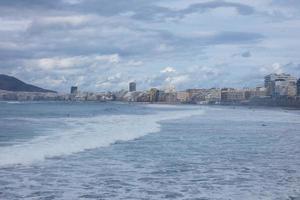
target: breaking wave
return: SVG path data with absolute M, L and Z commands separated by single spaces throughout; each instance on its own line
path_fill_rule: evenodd
M 63 120 L 66 125 L 63 129 L 57 128 L 48 131 L 47 133 L 25 142 L 9 146 L 0 147 L 0 166 L 23 164 L 30 164 L 41 161 L 51 157 L 71 155 L 71 154 L 81 152 L 85 150 L 108 146 L 118 141 L 127 141 L 135 139 L 160 130 L 159 121 L 179 119 L 192 116 L 193 115 L 200 115 L 205 112 L 199 108 L 194 110 L 188 109 L 185 110 L 159 111 L 153 114 L 143 115 L 108 115 L 80 118 L 58 118 L 59 121 Z

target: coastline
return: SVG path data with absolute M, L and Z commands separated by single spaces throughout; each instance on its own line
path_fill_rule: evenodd
M 251 109 L 263 109 L 276 108 L 286 110 L 300 110 L 300 106 L 288 106 L 276 105 L 256 104 L 234 103 L 230 103 L 210 104 L 201 104 L 193 103 L 167 102 L 143 102 L 123 101 L 116 100 L 114 101 L 94 101 L 96 100 L 83 101 L 75 100 L 77 101 L 67 100 L 0 100 L 0 103 L 16 104 L 27 103 L 39 103 L 43 102 L 54 103 L 58 102 L 71 103 L 96 103 L 103 104 L 107 103 L 118 104 L 126 104 L 147 105 L 166 105 L 187 106 L 208 107 L 232 107 L 233 109 L 236 107 L 241 107 Z

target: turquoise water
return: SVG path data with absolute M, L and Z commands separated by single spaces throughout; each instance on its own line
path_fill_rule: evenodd
M 300 197 L 300 112 L 277 109 L 252 109 L 241 107 L 172 106 L 164 105 L 143 105 L 111 103 L 13 102 L 1 102 L 0 110 L 0 199 L 296 199 Z

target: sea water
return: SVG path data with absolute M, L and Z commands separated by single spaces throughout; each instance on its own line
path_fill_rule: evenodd
M 137 104 L 78 102 L 0 102 L 0 199 L 148 199 L 300 199 L 300 112 L 293 110 L 262 108 L 178 105 L 180 106 Z

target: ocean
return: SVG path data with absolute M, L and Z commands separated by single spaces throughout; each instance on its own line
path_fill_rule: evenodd
M 37 199 L 65 199 L 69 200 L 80 199 L 179 199 L 194 200 L 263 199 L 284 199 L 288 200 L 300 199 L 300 111 L 275 108 L 257 108 L 222 106 L 171 105 L 82 102 L 0 102 L 0 200 Z

